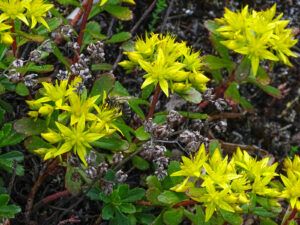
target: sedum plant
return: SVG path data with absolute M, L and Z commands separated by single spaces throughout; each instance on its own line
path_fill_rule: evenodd
M 200 56 L 200 52 L 194 52 L 192 48 L 187 46 L 185 42 L 180 42 L 182 43 L 175 42 L 175 38 L 168 34 L 165 36 L 158 34 L 151 33 L 149 37 L 146 33 L 145 40 L 138 38 L 136 42 L 134 51 L 123 53 L 128 56 L 129 60 L 125 60 L 119 63 L 129 74 L 135 67 L 146 72 L 146 73 L 143 77 L 145 80 L 141 88 L 144 88 L 151 85 L 158 86 L 158 84 L 167 97 L 169 96 L 169 88 L 173 94 L 173 92 L 183 95 L 196 90 L 201 92 L 206 89 L 206 84 L 210 79 L 205 76 L 201 70 L 203 64 Z

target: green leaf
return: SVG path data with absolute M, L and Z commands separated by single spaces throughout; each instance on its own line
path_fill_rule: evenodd
M 212 33 L 210 36 L 210 38 L 212 41 L 213 45 L 216 50 L 220 55 L 223 58 L 227 60 L 231 60 L 230 59 L 229 53 L 227 47 L 220 43 L 220 41 L 226 40 L 223 37 L 216 35 Z M 230 75 L 232 71 L 228 71 L 229 73 Z
M 113 122 L 114 125 L 121 130 L 122 133 L 125 137 L 129 143 L 132 143 L 131 134 L 129 133 L 135 134 L 135 130 L 130 127 L 131 126 L 126 125 L 124 121 L 122 119 L 122 122 L 118 122 L 118 121 Z M 119 121 L 121 120 L 120 118 Z
M 49 148 L 53 147 L 53 146 L 39 137 L 37 136 L 31 136 L 27 138 L 24 143 L 26 149 L 30 151 L 37 150 L 35 149 L 42 148 Z
M 178 93 L 176 92 L 177 94 L 187 101 L 195 104 L 199 104 L 202 100 L 202 96 L 201 95 L 195 88 L 191 87 L 184 93 Z
M 259 83 L 253 75 L 249 75 L 251 76 L 248 76 L 247 81 L 257 86 L 265 92 L 270 95 L 274 97 L 279 97 L 281 93 L 280 92 L 277 88 L 270 86 L 269 85 L 265 86 Z
M 14 172 L 13 171 L 12 169 L 14 164 L 14 160 L 18 163 L 23 161 L 24 159 L 24 157 L 22 153 L 18 151 L 13 151 L 0 155 L 0 167 L 10 173 Z M 16 171 L 16 175 L 20 176 L 24 175 L 24 169 L 22 165 L 18 164 L 17 163 Z
M 208 119 L 209 117 L 207 114 L 197 113 L 188 112 L 184 111 L 176 111 L 182 115 L 182 116 L 187 117 L 191 119 Z
M 69 21 L 61 14 L 59 13 L 55 7 L 54 7 L 50 9 L 50 11 L 54 18 L 59 19 L 63 22 L 64 25 L 70 25 Z M 51 30 L 52 32 L 52 30 L 50 26 L 50 24 L 51 19 L 47 21 L 48 25 L 49 26 Z M 77 35 L 76 32 L 77 31 L 74 31 L 76 35 Z M 47 31 L 49 32 L 48 29 Z
M 109 169 L 105 175 L 104 178 L 106 181 L 114 181 L 115 179 L 115 173 L 117 172 L 113 171 L 115 170 Z
M 236 213 L 231 212 L 223 210 L 224 209 L 219 209 L 219 213 L 220 212 L 222 216 L 225 220 L 226 221 L 233 225 L 239 225 L 243 223 L 243 219 Z
M 45 37 L 40 35 L 38 35 L 27 33 L 20 31 L 16 30 L 16 33 L 22 37 L 24 37 L 26 39 L 31 41 L 40 43 L 44 41 L 45 39 Z
M 240 83 L 246 79 L 250 74 L 251 70 L 251 62 L 246 56 L 238 66 L 235 72 L 235 81 L 239 83 Z
M 154 123 L 158 124 L 162 124 L 166 122 L 167 114 L 162 114 L 158 115 L 154 115 L 153 122 Z
M 109 150 L 118 151 L 123 150 L 127 150 L 129 147 L 129 145 L 127 141 L 120 139 L 112 137 L 104 137 L 100 139 L 91 143 L 90 144 L 95 147 Z
M 7 77 L 3 76 L 1 78 L 0 76 L 0 81 L 3 86 L 4 86 L 7 91 L 15 91 L 15 84 L 13 82 L 9 81 Z
M 70 70 L 70 66 L 68 61 L 67 61 L 62 53 L 56 45 L 55 44 L 53 54 L 56 56 L 60 63 L 61 61 L 68 69 L 69 70 Z
M 209 151 L 210 155 L 214 155 L 213 154 L 216 148 L 219 148 L 217 149 L 221 150 L 221 146 L 219 142 L 217 141 L 219 140 L 211 140 L 209 144 Z
M 1 124 L 4 118 L 5 110 L 4 111 L 1 107 L 0 110 L 0 124 Z
M 152 84 L 147 86 L 143 89 L 142 90 L 142 99 L 148 99 L 153 91 L 153 90 L 155 86 L 156 85 Z
M 263 217 L 267 217 L 274 218 L 278 215 L 277 214 L 270 212 L 266 209 L 262 207 L 255 207 L 255 208 L 253 212 L 254 215 L 262 216 Z
M 278 224 L 272 221 L 273 220 L 261 218 L 260 223 L 260 225 L 276 225 Z
M 160 203 L 165 203 L 169 205 L 173 205 L 182 201 L 188 199 L 188 197 L 185 193 L 181 193 L 170 191 L 165 191 L 158 196 L 158 201 L 162 202 Z
M 45 73 L 52 72 L 54 70 L 54 66 L 52 65 L 43 65 L 39 66 L 34 64 L 35 63 L 29 63 L 29 64 L 21 68 L 20 71 L 21 73 L 25 73 L 29 71 L 41 73 Z
M 6 194 L 0 194 L 0 207 L 1 207 L 8 204 L 9 200 L 9 196 Z
M 119 207 L 121 211 L 121 212 L 131 214 L 136 212 L 136 209 L 134 205 L 130 203 L 122 203 Z
M 140 140 L 141 141 L 145 141 L 150 139 L 151 135 L 145 131 L 145 128 L 143 124 L 142 126 L 138 128 L 135 132 L 135 134 L 136 138 Z
M 116 81 L 115 85 L 112 91 L 112 95 L 113 93 L 117 93 L 117 95 L 122 96 L 130 96 L 130 95 L 127 89 L 118 81 Z
M 108 37 L 102 34 L 101 33 L 101 29 L 100 24 L 94 21 L 90 21 L 92 22 L 87 23 L 84 34 L 83 39 L 83 44 L 81 48 L 81 50 L 83 50 L 85 46 L 91 43 L 93 39 L 104 39 Z
M 118 5 L 112 4 L 105 4 L 103 7 L 104 10 L 112 15 L 118 19 L 122 20 L 123 21 L 127 21 L 132 19 L 133 18 L 133 14 L 132 13 L 127 7 L 123 7 Z
M 164 209 L 155 219 L 151 225 L 164 225 L 163 218 Z
M 138 169 L 141 170 L 145 170 L 149 169 L 149 162 L 142 158 L 142 157 L 136 155 L 134 156 L 133 156 L 131 160 L 132 160 L 132 164 Z
M 0 43 L 0 61 L 4 58 L 7 50 L 8 50 L 8 45 L 7 47 L 4 43 Z
M 113 222 L 111 221 L 113 220 L 109 221 L 113 223 L 110 224 L 112 225 L 116 224 L 121 225 L 129 225 L 129 222 L 128 217 L 126 217 L 117 207 L 116 210 L 116 214 L 115 219 L 116 217 L 116 222 Z
M 5 92 L 5 88 L 3 84 L 1 82 L 0 85 L 0 95 L 4 94 Z
M 101 195 L 102 191 L 100 188 L 101 187 L 98 187 L 94 185 L 94 187 L 93 185 L 91 189 L 87 194 L 87 195 L 91 200 L 98 201 L 102 201 L 103 199 L 103 195 Z
M 78 168 L 69 166 L 66 173 L 65 178 L 65 185 L 67 190 L 73 195 L 75 195 L 79 193 L 81 189 L 82 185 L 82 181 L 81 176 L 78 170 Z
M 233 64 L 231 60 L 220 58 L 212 55 L 208 55 L 203 58 L 203 61 L 208 68 L 212 70 L 218 70 L 223 68 L 227 68 L 230 72 L 231 71 L 235 68 L 234 62 Z
M 122 43 L 122 47 L 123 51 L 128 52 L 136 51 L 135 50 L 135 42 L 130 40 L 129 41 L 125 41 L 127 42 Z
M 153 220 L 154 222 L 155 216 L 152 214 L 140 213 L 136 213 L 135 215 L 139 223 L 140 221 L 140 224 L 147 225 L 152 224 Z
M 29 95 L 30 91 L 29 93 L 29 90 L 25 84 L 21 82 L 19 82 L 16 87 L 16 93 L 21 96 L 25 96 Z
M 240 103 L 241 105 L 244 109 L 250 111 L 251 113 L 254 109 L 251 103 L 247 101 L 244 97 L 241 96 L 240 99 Z
M 15 122 L 14 127 L 17 132 L 23 134 L 27 136 L 36 135 L 40 135 L 40 133 L 45 132 L 47 128 L 46 122 L 45 120 L 28 118 L 23 118 Z
M 267 86 L 270 82 L 270 78 L 266 71 L 260 66 L 259 66 L 257 71 L 256 78 L 259 83 L 265 86 L 266 84 Z
M 235 82 L 231 82 L 225 92 L 225 97 L 231 100 L 237 104 L 240 103 L 240 94 L 238 88 L 238 84 Z
M 128 195 L 124 198 L 122 200 L 123 204 L 125 202 L 134 202 L 142 199 L 143 198 L 145 194 L 145 190 L 141 188 L 135 188 L 130 190 L 129 189 Z
M 52 18 L 47 21 L 47 23 L 51 31 L 51 32 L 58 28 L 62 23 L 61 19 L 57 18 L 57 16 L 56 16 L 52 13 L 55 17 Z M 50 32 L 44 25 L 40 25 L 36 30 L 39 35 L 44 35 L 50 33 Z
M 113 74 L 109 73 L 104 73 L 94 82 L 93 86 L 89 95 L 89 97 L 94 97 L 92 96 L 100 95 L 100 96 L 95 103 L 96 104 L 100 103 L 102 101 L 104 90 L 106 93 L 107 94 L 112 90 L 115 83 L 115 78 Z
M 132 33 L 126 32 L 122 32 L 112 35 L 110 39 L 104 42 L 107 43 L 118 43 L 126 41 L 132 37 L 131 34 Z
M 155 176 L 151 175 L 153 176 L 149 176 L 146 178 L 146 182 L 149 188 L 151 187 L 155 187 L 159 189 L 159 190 L 163 190 L 161 183 L 158 179 L 157 176 Z
M 14 215 L 20 212 L 21 212 L 21 208 L 19 206 L 13 205 L 2 205 L 4 206 L 0 206 L 0 214 L 1 218 L 7 218 L 5 217 L 12 219 L 10 218 L 14 218 Z
M 92 71 L 99 71 L 97 70 L 105 71 L 109 71 L 113 70 L 113 65 L 106 63 L 100 63 L 98 64 L 93 64 L 92 67 Z
M 219 34 L 216 30 L 220 27 L 221 27 L 221 24 L 218 23 L 212 20 L 206 20 L 204 23 L 204 25 L 208 30 L 214 34 L 219 36 Z
M 152 187 L 148 188 L 146 192 L 146 196 L 147 200 L 154 204 L 155 205 L 164 205 L 163 203 L 159 202 L 157 198 L 158 198 L 158 197 L 161 193 L 161 191 L 156 187 Z
M 17 133 L 13 130 L 12 130 L 9 135 L 6 136 L 5 139 L 1 140 L 0 144 L 0 148 L 6 146 L 10 146 L 15 145 L 19 143 L 25 139 L 25 136 L 22 134 Z
M 11 105 L 10 104 L 6 102 L 1 99 L 0 100 L 0 107 L 6 111 L 6 112 L 11 113 L 12 113 L 13 109 Z
M 113 205 L 111 204 L 105 204 L 105 205 L 102 209 L 102 218 L 105 220 L 111 220 L 109 219 L 113 218 L 114 212 L 115 214 L 115 209 Z
M 175 208 L 171 209 L 170 209 L 164 212 L 163 216 L 164 222 L 168 225 L 177 225 L 181 222 L 183 214 L 183 209 L 181 208 L 173 209 Z
M 202 210 L 200 206 L 199 205 L 195 205 L 196 210 L 196 214 L 194 214 L 190 212 L 189 211 L 184 209 L 184 212 L 183 212 L 186 217 L 192 221 L 194 225 L 205 225 L 210 223 L 205 223 L 205 215 Z
M 145 120 L 145 116 L 142 110 L 139 106 L 138 104 L 135 104 L 131 102 L 131 100 L 128 101 L 130 107 L 138 116 L 144 120 Z
M 180 163 L 177 161 L 171 161 L 168 167 L 168 175 L 170 175 L 175 172 L 180 170 L 181 169 L 180 167 Z M 172 186 L 174 186 L 178 184 L 183 181 L 183 177 L 181 176 L 169 176 L 166 178 L 170 178 L 171 182 L 172 182 Z
M 80 3 L 76 0 L 58 0 L 58 3 L 62 4 L 75 6 L 83 10 L 83 8 Z

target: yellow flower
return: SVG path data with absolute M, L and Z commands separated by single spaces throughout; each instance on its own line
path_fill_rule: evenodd
M 18 18 L 19 19 L 23 21 L 27 26 L 29 25 L 27 20 L 24 14 L 25 8 L 24 1 L 20 0 L 1 0 L 0 3 L 0 10 L 4 12 L 0 15 L 0 21 L 7 19 L 14 20 Z
M 47 12 L 52 8 L 55 6 L 52 4 L 44 4 L 44 0 L 28 0 L 24 6 L 25 6 L 27 10 L 26 12 L 26 16 L 31 19 L 31 28 L 34 28 L 38 22 L 42 24 L 50 31 L 50 29 L 47 23 L 44 19 L 43 17 L 45 17 Z
M 298 176 L 298 179 L 292 179 L 291 175 L 287 177 L 281 174 L 280 176 L 285 186 L 285 188 L 282 192 L 281 196 L 280 197 L 288 199 L 293 209 L 296 205 L 297 210 L 300 211 L 300 199 L 299 201 L 300 193 L 300 180 Z M 289 169 L 288 170 L 289 172 Z
M 74 154 L 77 154 L 86 167 L 87 163 L 85 159 L 86 152 L 86 148 L 92 148 L 89 143 L 93 142 L 106 135 L 103 133 L 94 133 L 89 130 L 85 130 L 85 119 L 83 115 L 75 126 L 67 127 L 57 122 L 56 123 L 57 128 L 58 128 L 60 133 L 57 133 L 49 129 L 49 133 L 42 133 L 41 136 L 49 142 L 53 144 L 54 143 L 63 142 L 56 150 L 50 150 L 49 154 L 46 154 L 44 159 L 53 158 L 63 154 L 72 150 L 73 149 Z
M 1 21 L 3 20 L 0 20 L 0 34 L 1 38 L 0 43 L 11 44 L 13 41 L 13 39 L 10 34 L 10 31 L 7 30 L 10 30 L 12 26 L 6 24 Z
M 71 126 L 78 122 L 82 115 L 83 116 L 84 116 L 86 121 L 91 121 L 96 120 L 98 119 L 96 115 L 95 114 L 90 112 L 91 110 L 95 105 L 95 101 L 98 99 L 99 95 L 89 98 L 85 100 L 75 92 L 71 92 L 68 97 L 69 101 L 69 105 L 64 105 L 57 108 L 67 111 L 71 114 L 71 120 L 70 124 Z
M 101 0 L 100 2 L 100 6 L 102 6 L 109 0 Z
M 201 170 L 204 164 L 207 159 L 207 154 L 206 156 L 205 148 L 204 144 L 202 144 L 199 150 L 194 157 L 190 156 L 191 159 L 188 158 L 184 156 L 182 156 L 182 162 L 180 166 L 181 170 L 175 172 L 170 175 L 172 176 L 181 176 L 196 177 L 200 177 L 201 175 Z
M 178 184 L 175 186 L 169 189 L 174 191 L 177 192 L 184 192 L 188 189 L 192 187 L 194 187 L 194 186 L 193 182 L 191 182 L 189 181 L 189 177 L 187 177 L 182 183 Z

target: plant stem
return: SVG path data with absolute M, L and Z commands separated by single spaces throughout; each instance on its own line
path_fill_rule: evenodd
M 79 47 L 77 51 L 79 55 L 80 53 L 80 49 L 82 45 L 82 42 L 85 28 L 87 23 L 88 17 L 89 15 L 93 4 L 93 0 L 87 0 L 87 3 L 85 7 L 84 8 L 84 13 L 82 21 L 80 28 L 79 35 L 77 41 Z M 73 62 L 77 62 L 78 61 L 78 57 L 75 53 L 74 57 Z
M 17 47 L 16 38 L 17 37 L 13 36 L 13 42 L 12 44 L 13 54 L 15 58 L 18 58 L 18 51 Z M 15 33 L 15 30 L 14 21 L 11 21 L 11 27 L 12 25 L 11 32 L 14 33 Z
M 45 171 L 38 179 L 33 186 L 29 194 L 27 202 L 25 209 L 25 222 L 26 224 L 30 224 L 30 217 L 33 204 L 35 195 L 38 189 L 46 178 L 48 177 L 49 173 L 50 172 L 56 167 L 59 161 L 58 162 L 58 158 L 56 158 L 52 163 L 48 165 L 47 169 Z
M 71 193 L 67 190 L 62 191 L 58 192 L 46 197 L 34 205 L 33 210 L 34 211 L 36 210 L 43 205 L 55 200 L 61 197 L 63 197 L 70 194 Z
M 152 101 L 151 106 L 149 110 L 149 112 L 146 118 L 146 120 L 149 120 L 147 119 L 152 118 L 154 113 L 155 109 L 159 96 L 161 89 L 159 84 L 158 83 L 155 89 L 154 96 Z
M 296 216 L 297 212 L 297 208 L 295 207 L 292 212 L 291 214 L 285 222 L 284 225 L 288 225 L 289 220 L 290 221 Z

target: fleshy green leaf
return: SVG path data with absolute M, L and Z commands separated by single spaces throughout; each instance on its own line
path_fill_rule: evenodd
M 216 30 L 220 27 L 222 26 L 218 23 L 212 20 L 206 20 L 204 24 L 204 25 L 208 30 L 214 34 L 219 36 L 219 34 Z
M 109 71 L 113 70 L 113 65 L 106 63 L 100 63 L 98 64 L 93 64 L 92 67 L 92 71 L 99 71 L 97 70 L 105 71 Z
M 149 167 L 149 162 L 142 158 L 142 157 L 136 155 L 132 157 L 132 163 L 137 169 L 142 170 L 147 170 Z
M 128 195 L 124 198 L 122 200 L 123 204 L 125 202 L 134 202 L 140 200 L 144 197 L 145 193 L 145 190 L 142 188 L 135 188 L 130 190 L 129 189 Z
M 192 102 L 190 103 L 198 104 L 202 101 L 202 97 L 201 95 L 195 88 L 191 87 L 184 93 L 176 93 L 180 96 L 187 101 Z
M 92 146 L 100 148 L 109 150 L 118 151 L 123 150 L 123 151 L 128 149 L 129 147 L 129 145 L 127 141 L 113 137 L 104 137 L 100 139 L 89 144 L 93 145 Z
M 243 220 L 239 214 L 223 210 L 224 209 L 219 209 L 219 213 L 220 212 L 222 216 L 225 220 L 226 221 L 233 225 L 239 225 L 243 223 Z
M 150 139 L 151 135 L 145 131 L 145 129 L 144 125 L 140 127 L 135 131 L 135 134 L 136 138 L 142 141 L 145 141 Z
M 131 33 L 127 32 L 122 32 L 112 35 L 110 39 L 104 42 L 107 43 L 118 43 L 126 41 L 131 38 Z
M 39 148 L 50 148 L 53 146 L 39 137 L 37 136 L 31 136 L 29 137 L 25 140 L 24 144 L 27 150 L 31 151 L 35 150 Z
M 104 10 L 112 15 L 118 19 L 125 21 L 131 20 L 133 18 L 133 14 L 132 14 L 131 10 L 130 10 L 126 7 L 121 6 L 113 4 L 105 4 L 103 8 Z
M 94 83 L 92 89 L 89 95 L 89 97 L 92 97 L 96 95 L 100 95 L 100 96 L 95 103 L 96 104 L 100 103 L 102 100 L 104 91 L 105 91 L 107 95 L 112 89 L 114 85 L 115 81 L 115 78 L 113 74 L 109 73 L 103 73 Z
M 24 83 L 20 82 L 19 82 L 16 87 L 16 90 L 15 90 L 17 94 L 21 96 L 26 96 L 30 94 L 28 93 L 30 93 L 28 88 Z
M 35 120 L 31 118 L 24 118 L 15 122 L 14 127 L 16 131 L 27 136 L 35 135 L 39 135 L 41 133 L 46 131 L 47 127 L 46 122 L 45 120 L 37 119 Z
M 165 203 L 169 205 L 173 205 L 182 201 L 188 199 L 188 195 L 187 197 L 185 193 L 174 192 L 172 191 L 164 191 L 163 193 L 158 196 L 158 201 L 162 202 L 160 203 Z
M 67 190 L 73 195 L 75 195 L 79 193 L 81 189 L 82 181 L 80 173 L 78 172 L 78 168 L 74 167 L 68 167 L 68 169 L 65 176 L 65 185 Z
M 237 104 L 240 103 L 240 95 L 237 84 L 236 82 L 231 82 L 225 92 L 225 97 L 231 100 Z
M 108 220 L 110 220 L 112 217 L 113 219 L 113 217 L 115 210 L 113 205 L 111 204 L 106 204 L 102 209 L 102 215 L 103 219 Z
M 170 209 L 164 212 L 163 218 L 164 222 L 168 225 L 177 225 L 181 222 L 183 214 L 183 209 L 181 208 L 173 209 L 175 208 L 171 209 Z

